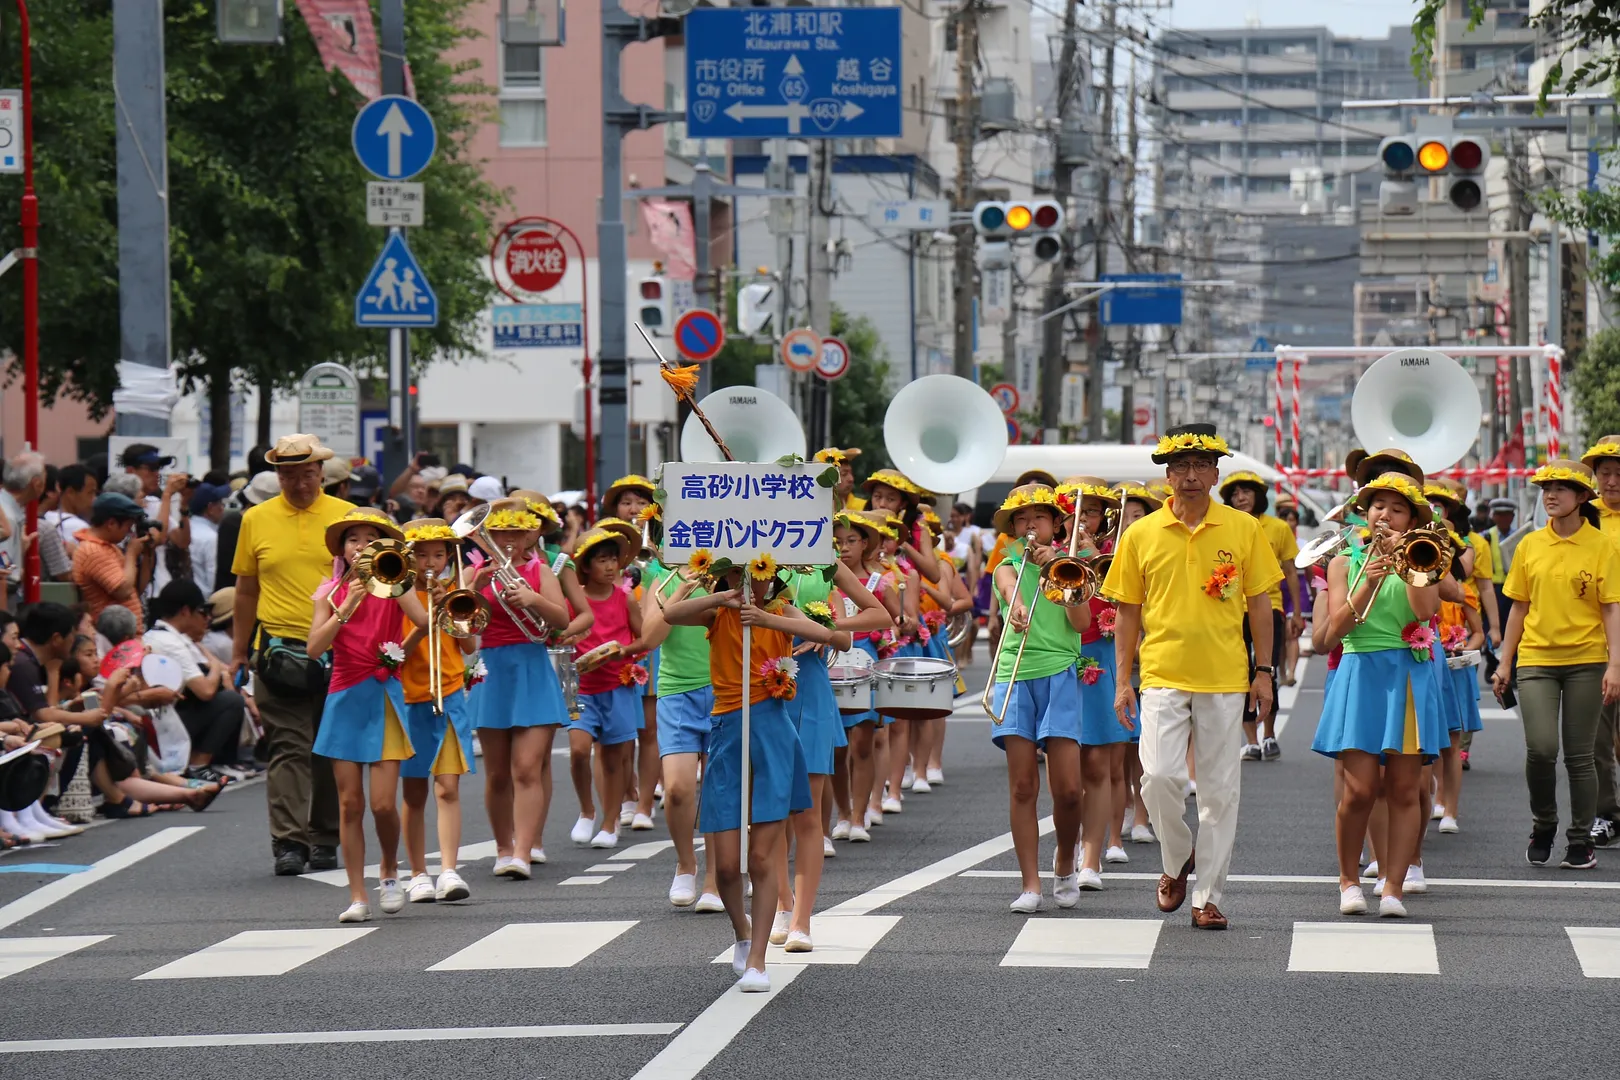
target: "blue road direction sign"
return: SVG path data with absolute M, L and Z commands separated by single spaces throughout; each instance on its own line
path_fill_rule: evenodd
M 436 326 L 438 321 L 438 300 L 407 245 L 403 232 L 396 232 L 389 235 L 376 263 L 355 299 L 355 319 L 357 326 L 372 328 L 428 328 Z
M 689 12 L 684 25 L 687 62 L 687 135 L 691 138 L 820 138 L 899 137 L 902 133 L 901 13 L 899 8 L 725 8 L 703 7 Z
M 384 180 L 407 180 L 421 172 L 431 160 L 436 147 L 436 130 L 430 115 L 416 102 L 404 96 L 388 95 L 371 102 L 358 113 L 352 129 L 352 142 L 358 160 L 369 172 Z
M 581 347 L 583 342 L 583 306 L 578 303 L 556 304 L 505 304 L 494 307 L 492 323 L 494 349 Z
M 1161 284 L 1181 281 L 1181 274 L 1104 274 L 1100 280 L 1107 282 L 1132 283 L 1105 291 L 1098 300 L 1103 325 L 1180 325 L 1183 320 L 1183 288 L 1178 284 Z

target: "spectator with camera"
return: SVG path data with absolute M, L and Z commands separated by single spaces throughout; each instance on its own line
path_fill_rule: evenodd
M 73 559 L 73 578 L 93 620 L 107 607 L 114 604 L 128 608 L 139 621 L 142 615 L 140 602 L 141 560 L 158 532 L 147 520 L 141 507 L 123 494 L 105 493 L 98 496 L 91 506 L 91 526 L 75 535 L 78 547 Z

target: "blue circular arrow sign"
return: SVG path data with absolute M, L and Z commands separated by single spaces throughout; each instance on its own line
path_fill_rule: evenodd
M 421 172 L 431 160 L 436 147 L 436 130 L 430 115 L 416 102 L 404 96 L 392 95 L 378 98 L 360 111 L 355 120 L 352 131 L 352 142 L 358 161 L 370 172 L 383 180 L 406 180 Z
M 723 325 L 715 312 L 700 308 L 688 311 L 679 318 L 674 329 L 674 340 L 681 354 L 692 361 L 703 362 L 711 360 L 718 354 L 724 344 L 725 336 Z

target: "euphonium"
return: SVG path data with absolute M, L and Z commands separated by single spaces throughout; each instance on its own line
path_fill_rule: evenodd
M 410 544 L 384 537 L 369 543 L 354 560 L 353 572 L 355 577 L 370 594 L 382 598 L 397 598 L 412 590 L 416 575 L 414 559 Z
M 505 551 L 495 540 L 483 523 L 491 511 L 490 504 L 485 503 L 466 511 L 451 524 L 451 529 L 460 540 L 471 539 L 489 555 L 494 567 L 495 595 L 514 624 L 531 643 L 544 644 L 549 637 L 549 627 L 534 613 L 525 609 L 512 609 L 502 594 L 505 588 L 515 583 L 527 584 Z

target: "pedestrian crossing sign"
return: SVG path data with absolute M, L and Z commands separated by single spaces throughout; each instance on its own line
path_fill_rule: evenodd
M 389 236 L 377 261 L 356 297 L 355 318 L 357 326 L 373 328 L 428 328 L 436 326 L 438 321 L 438 301 L 425 276 L 409 249 L 403 232 L 393 232 Z

